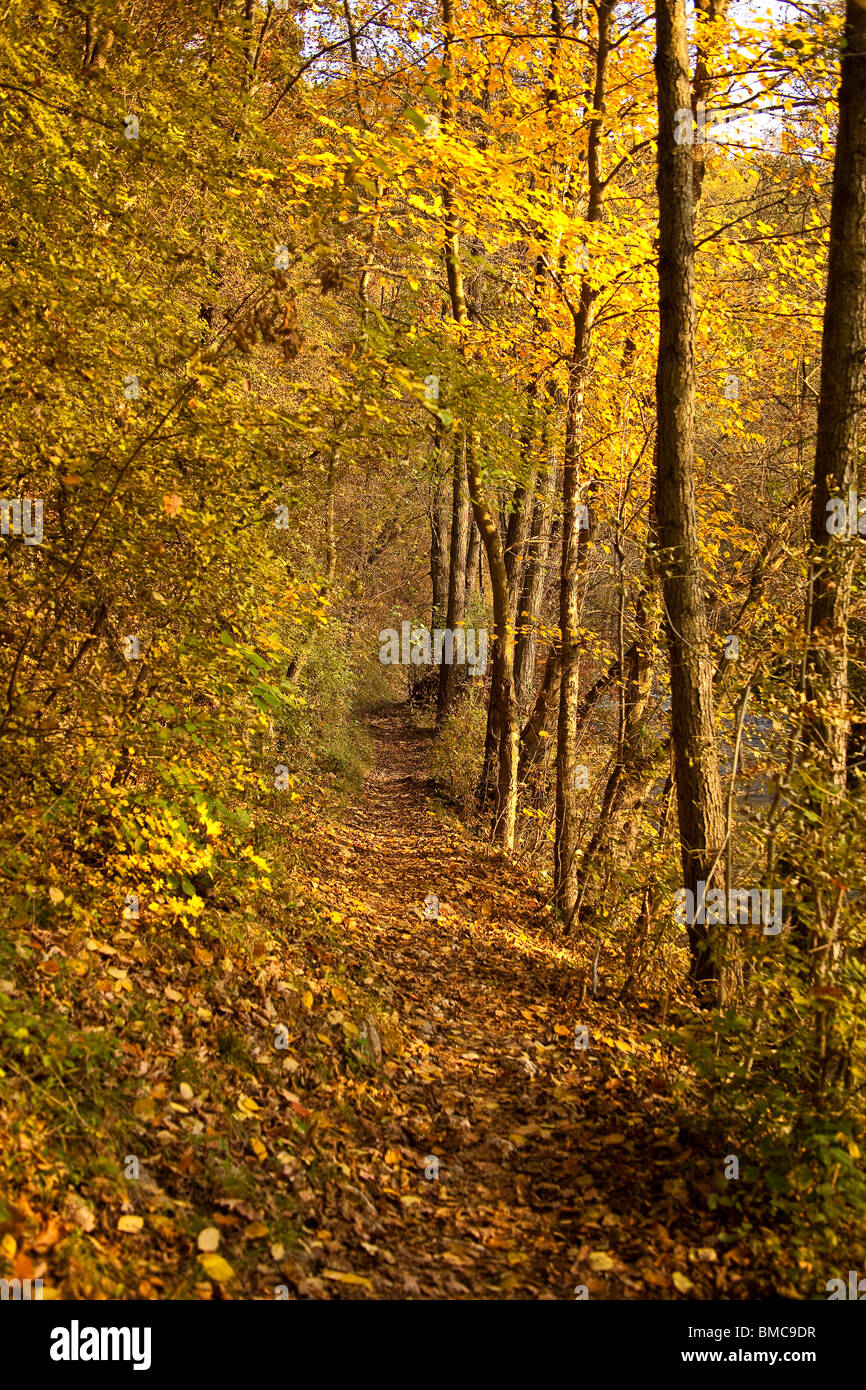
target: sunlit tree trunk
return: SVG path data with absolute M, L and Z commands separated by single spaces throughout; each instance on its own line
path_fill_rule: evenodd
M 582 279 L 579 305 L 574 313 L 573 347 L 570 362 L 563 465 L 562 499 L 563 507 L 560 588 L 560 641 L 561 663 L 559 718 L 557 730 L 556 818 L 554 848 L 554 894 L 557 911 L 570 931 L 577 901 L 578 856 L 580 819 L 576 784 L 577 756 L 576 716 L 579 697 L 580 642 L 578 632 L 579 588 L 588 533 L 581 529 L 581 507 L 587 504 L 581 495 L 580 464 L 584 387 L 588 365 L 590 340 L 597 292 L 589 278 Z M 602 0 L 596 10 L 598 22 L 591 107 L 594 114 L 589 124 L 587 152 L 588 200 L 587 221 L 592 222 L 602 219 L 605 189 L 601 166 L 601 148 L 610 43 L 610 22 L 616 0 Z
M 535 671 L 537 643 L 537 626 L 543 595 L 552 528 L 552 509 L 558 478 L 556 469 L 551 462 L 541 489 L 536 496 L 528 547 L 528 558 L 517 609 L 517 642 L 515 656 L 515 687 L 518 704 L 521 709 L 527 705 L 532 694 Z
M 466 466 L 469 490 L 474 516 L 486 554 L 492 589 L 495 631 L 499 642 L 497 686 L 495 696 L 500 702 L 501 714 L 497 800 L 493 836 L 507 852 L 513 849 L 516 827 L 519 732 L 513 682 L 513 632 L 509 628 L 509 589 L 503 546 L 496 515 L 485 494 L 482 475 L 479 440 L 478 436 L 466 440 Z M 451 187 L 446 180 L 442 194 L 445 213 L 445 265 L 452 315 L 460 329 L 468 329 L 469 321 L 459 247 L 459 234 Z M 451 98 L 449 57 L 453 36 L 452 0 L 441 0 L 444 32 L 441 125 L 446 129 L 453 119 Z
M 711 887 L 724 886 L 720 862 L 724 830 L 723 807 L 715 741 L 712 675 L 695 504 L 694 473 L 694 343 L 695 315 L 692 157 L 688 146 L 675 143 L 676 111 L 688 108 L 690 96 L 685 0 L 656 0 L 658 116 L 659 278 L 659 341 L 656 386 L 658 423 L 656 501 L 671 684 L 671 722 L 684 887 L 697 896 L 699 880 Z M 717 949 L 703 922 L 688 924 L 692 981 L 702 995 L 714 994 L 721 970 Z

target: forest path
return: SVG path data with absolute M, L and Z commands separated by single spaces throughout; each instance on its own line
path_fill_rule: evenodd
M 427 803 L 429 739 L 405 706 L 392 706 L 369 719 L 377 758 L 357 803 L 333 834 L 337 846 L 319 865 L 319 883 L 330 901 L 343 899 L 357 937 L 353 966 L 385 980 L 396 1036 L 383 1024 L 384 1061 L 376 1082 L 353 1099 L 351 1186 L 324 1211 L 326 1281 L 315 1277 L 303 1291 L 309 1295 L 442 1298 L 569 1298 L 584 1284 L 593 1298 L 717 1297 L 731 1272 L 715 1262 L 711 1225 L 684 1206 L 677 1140 L 659 1057 L 621 1013 L 592 1001 L 579 1006 L 576 952 L 542 922 L 542 905 L 519 869 L 435 815 Z M 439 898 L 439 920 L 423 920 L 426 895 Z M 575 1050 L 576 1023 L 589 1028 L 589 1049 Z M 333 1283 L 346 1268 L 359 1277 L 355 1289 Z M 428 1155 L 439 1160 L 439 1180 L 423 1175 Z

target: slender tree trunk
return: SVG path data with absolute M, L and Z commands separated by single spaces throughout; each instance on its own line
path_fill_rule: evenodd
M 710 70 L 704 51 L 699 46 L 696 56 L 695 68 L 691 88 L 691 107 L 695 123 L 695 131 L 699 130 L 697 119 L 699 105 L 705 107 L 713 89 L 715 80 Z M 704 144 L 696 138 L 691 148 L 693 203 L 696 206 L 701 194 L 706 169 Z M 721 20 L 726 16 L 730 0 L 695 0 L 695 10 L 709 21 Z
M 491 677 L 481 774 L 476 792 L 476 799 L 479 809 L 484 810 L 490 798 L 495 781 L 496 759 L 501 737 L 501 713 L 499 677 L 499 636 L 497 631 L 494 636 L 490 651 Z
M 812 494 L 810 596 L 807 614 L 808 647 L 806 669 L 807 720 L 806 741 L 822 763 L 826 785 L 836 797 L 844 792 L 848 728 L 848 622 L 856 547 L 845 529 L 834 534 L 828 531 L 830 498 L 842 499 L 847 519 L 849 493 L 857 490 L 859 431 L 863 416 L 866 363 L 866 6 L 858 0 L 848 0 L 841 60 L 838 134 L 834 166 L 827 287 L 823 328 L 820 391 Z
M 503 711 L 494 837 L 508 853 L 513 849 L 516 829 L 519 732 L 513 686 L 513 636 L 509 629 L 509 588 L 503 547 L 495 512 L 486 498 L 482 476 L 478 436 L 466 440 L 466 464 L 469 490 L 474 516 L 486 554 L 492 589 L 495 631 L 499 639 L 499 674 L 498 687 Z M 451 185 L 446 181 L 443 187 L 442 201 L 445 212 L 445 265 L 452 315 L 462 331 L 470 328 L 459 250 L 459 235 Z M 450 0 L 441 0 L 444 32 L 441 123 L 444 129 L 452 122 L 450 52 L 453 41 L 453 20 Z
M 550 463 L 542 490 L 536 495 L 528 548 L 529 554 L 517 611 L 517 642 L 515 654 L 515 689 L 518 706 L 524 710 L 531 699 L 534 681 L 537 645 L 537 626 L 544 590 L 548 556 L 552 538 L 552 510 L 558 480 L 557 469 Z
M 431 616 L 431 629 L 445 625 L 447 618 L 449 564 L 448 556 L 449 542 L 449 505 L 447 479 L 440 475 L 435 481 L 430 518 L 431 532 L 431 547 L 430 556 L 432 595 Z
M 588 534 L 580 526 L 581 511 L 580 454 L 584 387 L 588 365 L 591 332 L 597 291 L 586 276 L 581 283 L 579 307 L 574 315 L 574 337 L 570 364 L 563 465 L 563 508 L 560 594 L 561 672 L 559 717 L 557 735 L 556 820 L 554 847 L 554 898 L 559 914 L 570 931 L 577 900 L 577 858 L 579 839 L 579 813 L 576 783 L 577 751 L 576 713 L 579 699 L 579 587 Z M 610 43 L 610 19 L 617 0 L 601 0 L 596 9 L 598 25 L 592 110 L 596 113 L 590 122 L 587 151 L 588 197 L 587 222 L 602 220 L 605 190 L 601 170 L 601 145 Z
M 481 580 L 480 576 L 481 558 L 481 540 L 479 531 L 472 516 L 471 520 L 469 544 L 467 555 L 465 580 L 466 598 L 467 604 L 476 591 L 481 592 Z
M 549 734 L 550 726 L 554 723 L 559 702 L 561 668 L 559 647 L 556 642 L 550 648 L 546 662 L 543 678 L 531 712 L 522 732 L 520 742 L 519 781 L 524 783 L 535 765 L 539 764 L 543 759 L 548 740 L 543 734 Z
M 526 556 L 526 545 L 530 532 L 537 471 L 532 461 L 535 427 L 533 402 L 536 391 L 530 390 L 528 394 L 528 405 L 521 442 L 521 467 L 527 478 L 527 482 L 518 484 L 514 491 L 505 537 L 505 554 L 506 568 L 511 594 L 510 606 L 512 624 L 515 620 Z
M 448 585 L 447 627 L 453 631 L 464 625 L 466 593 L 465 576 L 470 521 L 465 442 L 455 444 L 453 468 L 451 538 Z M 454 665 L 443 662 L 440 667 L 437 706 L 437 722 L 441 722 L 450 711 L 456 690 L 456 674 Z
M 598 827 L 583 858 L 583 865 L 587 867 L 596 851 L 610 840 L 615 818 L 625 810 L 635 810 L 642 797 L 647 773 L 655 761 L 644 726 L 652 691 L 654 670 L 661 620 L 661 594 L 654 558 L 658 542 L 654 486 L 657 469 L 657 442 L 654 446 L 648 531 L 643 576 L 635 603 L 636 641 L 625 664 L 623 701 L 624 708 L 616 759 L 603 796 L 603 808 Z M 691 106 L 696 131 L 700 129 L 697 119 L 698 107 L 705 107 L 712 93 L 715 81 L 703 50 L 698 48 L 691 90 Z M 692 161 L 693 225 L 696 219 L 705 173 L 705 145 L 696 138 L 691 148 Z M 729 0 L 696 0 L 696 9 L 711 21 L 723 18 L 727 12 Z M 639 815 L 632 815 L 624 849 L 627 857 L 633 853 L 639 826 Z M 634 356 L 635 344 L 628 339 L 623 368 L 628 368 Z
M 610 843 L 616 818 L 626 806 L 634 806 L 642 790 L 648 772 L 655 762 L 654 751 L 647 747 L 645 727 L 646 714 L 652 695 L 656 650 L 662 614 L 660 591 L 649 578 L 639 592 L 636 604 L 636 639 L 624 653 L 622 679 L 624 686 L 624 715 L 614 763 L 604 790 L 598 825 L 582 857 L 582 867 L 587 870 L 598 851 Z M 638 828 L 638 817 L 632 817 L 628 830 L 629 847 L 633 850 Z M 579 911 L 584 912 L 589 879 L 584 872 Z
M 519 580 L 525 563 L 523 551 L 528 537 L 529 522 L 534 492 L 535 470 L 532 470 L 530 481 L 515 488 L 507 523 L 500 517 L 500 535 L 503 544 L 508 590 L 508 630 L 515 628 L 520 586 Z M 497 756 L 502 736 L 503 718 L 500 660 L 500 638 L 497 631 L 492 653 L 491 697 L 489 702 L 482 771 L 477 796 L 480 806 L 486 804 L 493 780 Z M 521 453 L 523 466 L 527 466 L 531 444 L 531 418 L 525 422 Z
M 548 555 L 557 535 L 552 510 L 558 481 L 557 465 L 548 458 L 543 485 L 536 492 L 528 541 L 528 553 L 519 594 L 515 584 L 515 696 L 520 710 L 525 710 L 532 698 L 537 652 L 537 622 L 544 594 Z M 556 108 L 561 99 L 559 61 L 563 37 L 563 19 L 558 0 L 550 0 L 551 36 L 544 94 L 545 108 L 552 125 L 556 120 Z M 539 248 L 533 270 L 532 313 L 532 342 L 536 345 L 551 328 L 541 300 L 546 281 L 545 253 Z M 550 435 L 550 422 L 556 390 L 553 380 L 548 378 L 542 415 L 542 457 L 547 459 Z M 555 682 L 555 698 L 559 689 L 559 646 L 550 650 L 555 662 L 550 668 L 550 680 L 545 676 L 544 688 L 549 694 Z M 547 179 L 548 192 L 552 197 L 559 164 L 554 153 Z M 546 694 L 529 719 L 528 730 L 537 714 L 540 720 L 546 707 Z M 537 389 L 534 385 L 529 394 L 530 407 L 534 402 Z M 521 735 L 521 766 L 524 761 L 524 739 Z
M 644 559 L 644 571 L 635 602 L 636 641 L 624 660 L 622 720 L 616 758 L 604 791 L 599 825 L 582 859 L 582 869 L 590 868 L 594 854 L 610 843 L 615 834 L 615 823 L 618 816 L 626 816 L 626 829 L 620 852 L 627 861 L 634 855 L 639 834 L 641 814 L 650 777 L 658 764 L 658 753 L 647 726 L 662 613 L 661 590 L 655 560 L 658 541 L 654 487 L 657 470 L 657 442 L 654 446 L 647 541 Z M 692 91 L 691 110 L 696 118 L 699 105 L 705 107 L 715 84 L 704 51 L 698 48 Z M 696 139 L 692 151 L 693 225 L 696 220 L 705 171 L 705 146 Z M 727 13 L 728 0 L 696 0 L 696 8 L 713 21 Z M 635 343 L 628 339 L 623 368 L 627 368 L 635 353 Z M 580 908 L 584 912 L 589 878 L 585 873 Z M 644 404 L 650 409 L 652 401 L 648 395 Z
M 659 343 L 656 382 L 658 425 L 656 501 L 671 681 L 672 721 L 679 828 L 684 885 L 698 899 L 699 880 L 711 888 L 723 886 L 723 867 L 720 862 L 725 827 L 715 741 L 712 675 L 694 494 L 694 336 L 695 320 L 692 161 L 689 147 L 675 144 L 676 111 L 688 108 L 690 92 L 684 0 L 656 0 L 657 50 L 655 60 L 658 92 L 659 302 Z M 715 994 L 722 970 L 719 952 L 704 923 L 688 924 L 692 982 L 701 995 Z
M 581 571 L 579 454 L 590 296 L 586 293 L 585 314 L 575 322 L 567 408 L 563 465 L 563 507 L 559 619 L 560 637 L 559 708 L 557 733 L 556 786 L 556 818 L 554 848 L 555 904 L 569 931 L 577 899 L 577 857 L 579 837 L 579 822 L 576 789 L 577 745 L 576 713 L 579 696 L 579 583 Z
M 328 584 L 332 586 L 336 575 L 337 555 L 335 527 L 335 466 L 337 453 L 336 449 L 332 448 L 329 455 L 327 481 L 326 518 L 326 564 Z
M 516 634 L 517 616 L 523 589 L 521 578 L 527 568 L 521 552 L 529 532 L 535 477 L 534 469 L 531 486 L 517 489 L 505 539 L 507 575 L 510 587 L 509 604 L 509 621 Z M 493 673 L 482 769 L 478 791 L 478 801 L 483 807 L 488 797 L 503 726 L 503 714 L 499 692 L 499 644 L 493 650 Z M 563 28 L 561 12 L 557 0 L 551 0 L 551 38 L 544 96 L 546 110 L 551 118 L 561 97 L 558 85 L 558 58 Z M 534 267 L 532 300 L 533 342 L 537 341 L 539 331 L 550 327 L 542 311 L 541 297 L 545 279 L 545 255 L 539 250 Z M 534 431 L 533 408 L 537 387 L 534 382 L 527 393 L 528 405 L 521 450 L 524 467 L 528 466 Z M 530 644 L 523 643 L 521 666 L 526 701 L 530 698 L 535 656 L 534 633 Z M 539 730 L 546 717 L 546 696 L 534 710 Z M 536 601 L 540 604 L 544 575 L 537 564 L 534 568 L 538 590 Z M 559 689 L 558 646 L 555 658 L 556 671 L 551 670 L 551 682 L 555 681 L 556 693 Z M 514 652 L 515 671 L 515 702 L 519 705 L 516 682 L 517 645 Z M 552 187 L 554 163 L 551 168 L 550 183 Z M 547 694 L 554 687 L 548 683 Z

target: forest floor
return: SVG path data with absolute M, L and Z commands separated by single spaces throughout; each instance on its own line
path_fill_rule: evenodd
M 743 1243 L 725 1235 L 722 1213 L 725 1149 L 684 1125 L 679 1090 L 685 1065 L 654 1030 L 661 1021 L 658 1000 L 624 1010 L 610 996 L 581 1001 L 590 942 L 578 947 L 558 934 L 531 870 L 504 859 L 447 813 L 428 776 L 429 731 L 407 706 L 391 705 L 368 717 L 375 758 L 358 798 L 341 809 L 300 802 L 293 842 L 284 848 L 269 892 L 259 903 L 212 902 L 196 936 L 139 923 L 86 926 L 60 908 L 14 919 L 0 943 L 0 1275 L 43 1278 L 46 1298 L 743 1298 L 773 1291 Z M 427 921 L 424 900 L 438 899 L 438 917 Z
M 378 1122 L 360 1115 L 368 1146 L 358 1156 L 358 1204 L 347 1221 L 338 1211 L 325 1211 L 327 1257 L 368 1280 L 367 1291 L 377 1297 L 466 1298 L 646 1298 L 747 1296 L 738 1267 L 744 1254 L 717 1242 L 718 1222 L 702 1203 L 696 1212 L 684 1179 L 689 1157 L 673 1120 L 665 1060 L 640 1019 L 598 1002 L 579 1002 L 582 960 L 551 928 L 542 898 L 523 873 L 459 828 L 447 826 L 431 807 L 427 766 L 428 738 L 405 707 L 396 706 L 371 719 L 376 765 L 339 833 L 340 853 L 321 866 L 320 888 L 352 914 L 367 970 L 388 981 L 400 1038 L 397 1058 L 386 1061 L 379 1077 Z M 425 921 L 424 900 L 438 898 L 439 919 Z M 588 1029 L 588 1048 L 575 1048 L 575 1024 Z M 316 1277 L 303 1291 L 322 1295 L 326 1285 Z M 697 1176 L 704 1191 L 723 1184 Z

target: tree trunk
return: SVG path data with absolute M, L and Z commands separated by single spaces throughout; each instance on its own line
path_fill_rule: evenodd
M 466 563 L 465 586 L 467 604 L 477 589 L 482 594 L 480 570 L 481 564 L 481 540 L 479 531 L 472 516 L 469 543 Z
M 465 576 L 470 520 L 467 490 L 466 447 L 458 443 L 455 447 L 453 468 L 451 537 L 448 588 L 447 627 L 453 631 L 464 625 L 466 593 Z M 437 703 L 437 724 L 443 720 L 451 708 L 456 690 L 456 674 L 454 665 L 443 662 L 440 667 Z
M 579 456 L 590 298 L 586 281 L 581 306 L 583 312 L 574 325 L 574 344 L 570 368 L 563 465 L 563 507 L 559 619 L 560 635 L 559 710 L 557 733 L 556 784 L 556 818 L 554 848 L 554 879 L 556 908 L 564 921 L 566 930 L 570 930 L 577 897 L 577 860 L 579 825 L 576 790 L 577 744 L 576 714 L 579 695 L 579 582 L 581 573 Z
M 580 452 L 584 388 L 597 290 L 585 276 L 581 284 L 579 308 L 574 312 L 574 337 L 570 363 L 563 463 L 563 509 L 560 596 L 560 627 L 561 665 L 559 718 L 557 733 L 556 818 L 554 849 L 554 901 L 567 931 L 571 929 L 577 898 L 577 856 L 579 837 L 579 815 L 576 782 L 577 752 L 576 714 L 579 696 L 579 586 L 588 533 L 581 530 Z M 597 7 L 598 27 L 591 108 L 595 114 L 590 122 L 587 149 L 588 201 L 587 222 L 600 221 L 603 213 L 604 187 L 601 169 L 601 139 L 604 117 L 608 59 L 610 50 L 610 19 L 617 0 L 601 0 Z
M 647 540 L 644 561 L 644 572 L 635 602 L 636 642 L 625 660 L 622 726 L 618 743 L 617 756 L 604 793 L 599 825 L 583 857 L 583 866 L 588 868 L 594 854 L 612 838 L 615 818 L 624 811 L 635 812 L 642 801 L 647 775 L 656 762 L 654 752 L 647 744 L 647 733 L 644 726 L 653 686 L 653 677 L 661 620 L 661 595 L 654 558 L 658 543 L 654 482 L 657 471 L 657 446 L 654 446 Z M 691 92 L 691 107 L 697 131 L 697 114 L 699 106 L 705 107 L 714 87 L 714 79 L 703 50 L 698 48 Z M 697 138 L 691 148 L 692 159 L 693 225 L 696 218 L 705 172 L 705 146 Z M 711 21 L 723 18 L 727 12 L 729 0 L 696 0 L 696 9 Z M 633 856 L 641 817 L 632 813 L 623 850 L 626 858 Z M 633 361 L 636 346 L 632 340 L 627 340 L 623 365 L 624 373 Z M 646 407 L 651 408 L 651 400 L 647 394 Z
M 507 524 L 500 518 L 500 536 L 503 545 L 508 589 L 508 629 L 515 629 L 519 595 L 519 580 L 525 563 L 523 552 L 528 536 L 530 515 L 534 491 L 535 473 L 534 469 L 528 485 L 520 484 L 515 488 Z M 498 630 L 492 651 L 491 694 L 488 710 L 482 771 L 477 794 L 478 804 L 483 807 L 488 800 L 503 728 L 502 690 L 500 682 L 500 640 Z M 531 420 L 525 423 L 522 447 L 522 462 L 526 466 L 531 442 Z
M 430 559 L 432 594 L 431 617 L 431 628 L 443 626 L 447 618 L 448 590 L 448 537 L 449 513 L 447 480 L 443 475 L 436 478 L 430 517 L 431 533 Z
M 328 584 L 333 587 L 336 573 L 337 557 L 335 526 L 335 466 L 337 453 L 336 449 L 332 448 L 329 456 L 327 480 L 326 515 L 325 533 L 326 537 L 326 565 Z
M 513 635 L 509 630 L 509 591 L 504 552 L 496 516 L 485 495 L 481 470 L 479 440 L 475 436 L 466 444 L 466 464 L 469 490 L 474 516 L 486 554 L 492 589 L 495 631 L 499 640 L 498 687 L 502 716 L 496 815 L 494 825 L 494 837 L 508 853 L 514 848 L 516 826 L 519 732 L 513 685 Z M 464 330 L 470 328 L 459 251 L 459 236 L 451 186 L 445 181 L 442 198 L 445 215 L 445 263 L 450 302 L 454 321 Z M 441 0 L 445 41 L 443 47 L 443 82 L 440 124 L 446 129 L 452 119 L 450 88 L 450 48 L 453 41 L 453 21 L 450 0 Z
M 833 182 L 827 288 L 823 327 L 820 391 L 812 494 L 810 596 L 806 621 L 809 641 L 806 668 L 807 719 L 805 740 L 823 764 L 824 780 L 834 797 L 844 792 L 848 728 L 848 626 L 855 547 L 846 532 L 828 533 L 828 501 L 842 498 L 847 519 L 849 494 L 858 487 L 858 437 L 863 408 L 866 365 L 866 9 L 860 0 L 848 0 L 841 60 L 838 133 Z
M 537 645 L 537 624 L 543 596 L 549 550 L 553 539 L 552 510 L 558 480 L 557 469 L 550 463 L 542 489 L 536 496 L 528 545 L 529 556 L 517 610 L 517 642 L 515 654 L 515 689 L 518 706 L 524 710 L 531 699 L 534 681 Z
M 684 0 L 656 0 L 657 49 L 655 59 L 658 92 L 659 302 L 659 342 L 656 381 L 658 431 L 656 501 L 671 682 L 672 719 L 678 815 L 684 885 L 698 903 L 698 882 L 722 888 L 724 875 L 719 863 L 724 835 L 723 805 L 715 742 L 712 676 L 694 496 L 694 332 L 695 322 L 692 163 L 690 148 L 675 144 L 675 111 L 688 108 L 690 92 Z M 714 995 L 723 970 L 717 941 L 712 939 L 704 923 L 688 923 L 692 982 L 701 996 Z

